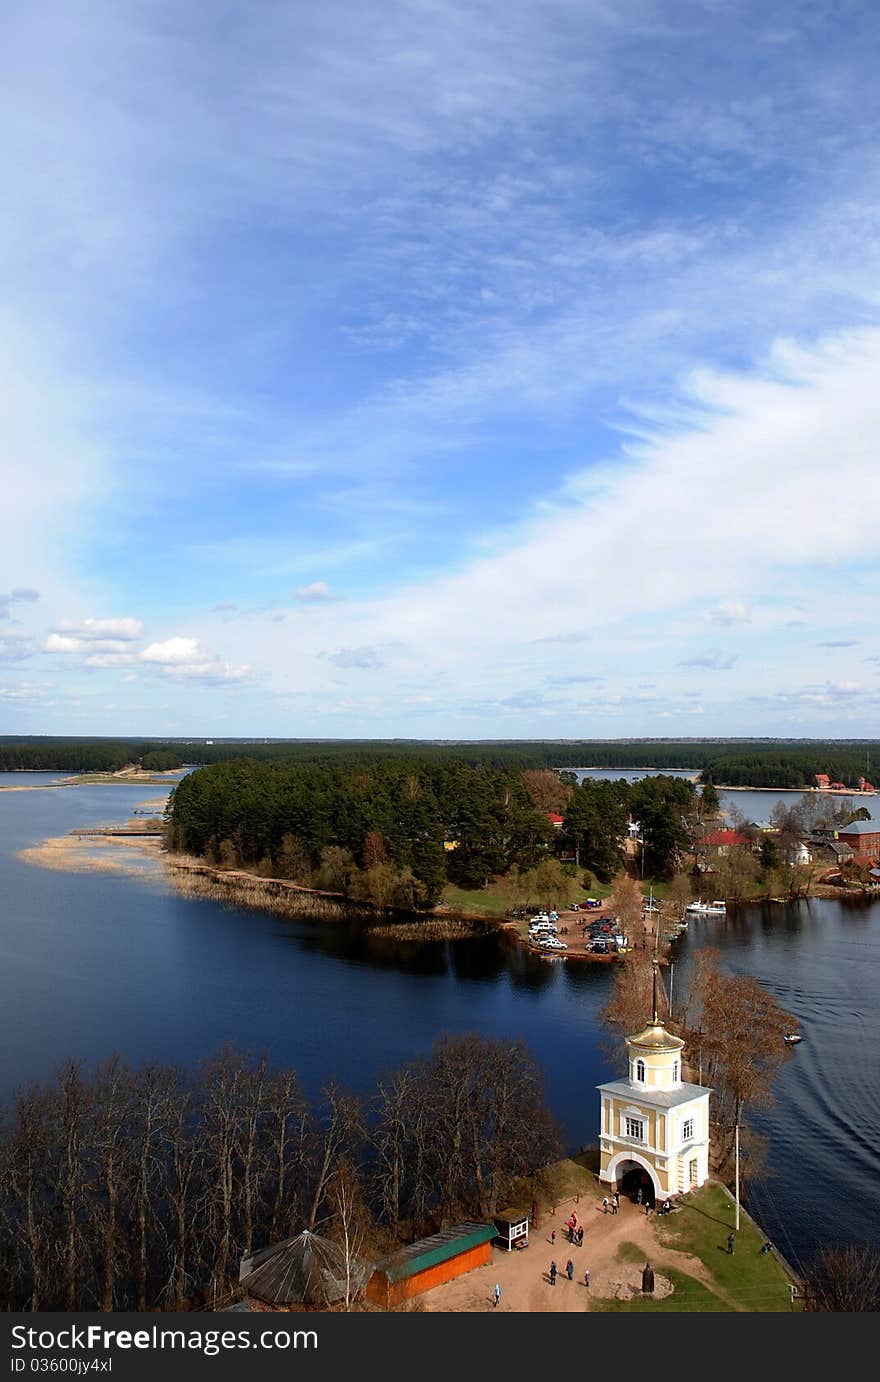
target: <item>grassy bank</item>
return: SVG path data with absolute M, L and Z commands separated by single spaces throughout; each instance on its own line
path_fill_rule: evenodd
M 595 1299 L 590 1308 L 601 1311 L 676 1312 L 735 1311 L 752 1312 L 791 1312 L 793 1308 L 787 1273 L 772 1253 L 760 1253 L 764 1238 L 749 1218 L 742 1214 L 733 1256 L 727 1253 L 727 1236 L 734 1226 L 736 1209 L 721 1185 L 709 1184 L 681 1198 L 675 1214 L 653 1220 L 660 1253 L 655 1269 L 673 1282 L 673 1293 L 661 1299 L 638 1296 L 629 1301 Z M 705 1269 L 702 1280 L 662 1261 L 663 1248 L 694 1257 Z M 634 1245 L 622 1244 L 621 1260 L 634 1261 L 645 1254 Z

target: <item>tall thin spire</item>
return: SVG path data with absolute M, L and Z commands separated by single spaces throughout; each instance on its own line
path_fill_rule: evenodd
M 653 963 L 653 1001 L 652 1026 L 661 1025 L 659 989 L 660 984 L 659 971 L 659 966 L 656 958 Z

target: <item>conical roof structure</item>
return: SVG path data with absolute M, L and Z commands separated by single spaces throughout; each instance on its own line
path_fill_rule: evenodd
M 354 1295 L 366 1285 L 372 1270 L 371 1265 L 358 1259 L 350 1261 L 347 1272 L 345 1252 L 336 1243 L 305 1230 L 298 1235 L 244 1259 L 241 1264 L 239 1281 L 248 1294 L 268 1304 L 282 1307 L 297 1304 L 325 1307 L 345 1298 L 347 1278 L 349 1295 Z

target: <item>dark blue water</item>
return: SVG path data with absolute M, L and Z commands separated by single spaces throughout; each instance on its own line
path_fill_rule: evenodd
M 25 1081 L 47 1077 L 68 1056 L 95 1064 L 116 1049 L 132 1061 L 193 1062 L 226 1042 L 269 1053 L 275 1063 L 294 1066 L 312 1091 L 331 1075 L 365 1093 L 378 1071 L 428 1048 L 440 1031 L 470 1031 L 526 1041 L 546 1072 L 549 1101 L 572 1148 L 596 1140 L 599 1101 L 594 1086 L 614 1073 L 602 1051 L 598 1015 L 611 980 L 608 968 L 542 961 L 495 934 L 466 941 L 420 945 L 383 941 L 354 924 L 308 924 L 180 897 L 155 883 L 101 873 L 73 874 L 32 867 L 15 858 L 17 849 L 79 825 L 121 818 L 158 790 L 140 785 L 0 793 L 0 1095 Z M 694 922 L 678 946 L 677 986 L 700 944 L 717 944 L 728 967 L 757 976 L 802 1023 L 805 1037 L 778 1077 L 775 1106 L 758 1120 L 769 1139 L 767 1170 L 751 1201 L 769 1234 L 798 1266 L 822 1238 L 880 1239 L 880 1066 L 880 905 L 852 908 L 832 901 L 791 907 L 749 908 L 725 921 Z

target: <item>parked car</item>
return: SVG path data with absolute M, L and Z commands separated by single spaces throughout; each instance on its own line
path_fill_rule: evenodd
M 583 904 L 584 908 L 589 909 L 599 908 L 601 905 L 601 900 L 589 897 Z
M 559 940 L 555 937 L 545 937 L 539 943 L 542 948 L 554 950 L 567 950 L 568 946 L 565 942 Z

